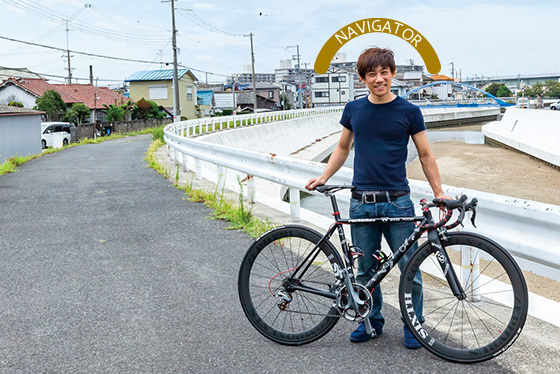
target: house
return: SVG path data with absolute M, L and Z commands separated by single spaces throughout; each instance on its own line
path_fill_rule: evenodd
M 215 109 L 220 110 L 230 110 L 234 109 L 238 111 L 244 111 L 248 110 L 253 111 L 254 105 L 254 99 L 252 90 L 247 90 L 243 91 L 235 91 L 235 98 L 232 91 L 222 92 L 214 92 Z M 257 94 L 257 111 L 270 110 L 274 110 L 276 103 L 271 99 Z
M 35 100 L 43 95 L 46 90 L 53 90 L 59 93 L 62 99 L 67 105 L 69 110 L 74 103 L 83 103 L 91 109 L 90 120 L 95 114 L 96 120 L 102 121 L 106 115 L 100 110 L 105 109 L 104 104 L 109 105 L 113 104 L 119 105 L 131 100 L 122 95 L 113 91 L 106 87 L 96 87 L 90 84 L 52 84 L 43 79 L 29 78 L 10 78 L 0 84 L 0 104 L 7 104 L 11 101 L 21 102 L 25 108 L 33 108 L 35 105 Z
M 280 102 L 280 87 L 266 82 L 255 82 L 255 89 L 256 93 L 262 97 L 267 98 L 273 101 L 278 107 Z M 251 91 L 252 93 L 253 85 L 252 83 L 247 86 L 246 90 Z
M 312 79 L 312 96 L 311 100 L 313 105 L 316 106 L 343 105 L 349 101 L 354 100 L 354 86 L 353 73 L 336 67 L 330 66 L 325 74 L 316 74 Z
M 129 95 L 132 100 L 137 101 L 143 98 L 154 102 L 172 112 L 174 96 L 173 89 L 173 69 L 167 69 L 165 70 L 137 71 L 124 81 L 129 83 Z M 186 69 L 178 69 L 179 102 L 180 114 L 181 118 L 192 119 L 202 115 L 197 113 L 198 109 L 196 83 L 198 80 L 190 70 Z
M 436 95 L 439 99 L 444 100 L 448 98 L 451 98 L 455 96 L 453 85 L 449 84 L 443 84 L 439 85 L 431 86 L 432 95 Z M 437 83 L 440 82 L 445 83 L 454 81 L 454 79 L 444 75 L 437 74 L 430 77 L 433 83 Z
M 214 91 L 210 90 L 197 90 L 197 100 L 199 108 L 202 116 L 210 116 L 213 112 L 214 105 L 213 104 L 213 99 Z
M 41 153 L 41 116 L 43 112 L 25 108 L 0 105 L 0 164 L 4 162 L 9 158 L 13 156 L 24 156 Z

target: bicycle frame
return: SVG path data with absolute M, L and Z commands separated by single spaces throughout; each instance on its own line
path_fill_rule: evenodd
M 331 226 L 293 273 L 290 279 L 296 279 L 303 276 L 319 253 L 319 248 L 324 241 L 330 239 L 337 230 L 342 249 L 346 269 L 335 269 L 335 274 L 338 270 L 350 276 L 343 276 L 351 295 L 355 296 L 351 286 L 352 281 L 348 278 L 354 278 L 353 259 L 343 228 L 343 224 L 369 224 L 379 222 L 419 222 L 413 232 L 401 245 L 395 253 L 391 253 L 389 256 L 375 272 L 365 286 L 371 292 L 395 266 L 404 255 L 424 233 L 428 231 L 428 240 L 453 293 L 460 300 L 464 299 L 466 295 L 459 282 L 447 253 L 441 244 L 440 237 L 444 239 L 445 230 L 425 228 L 434 223 L 431 212 L 425 208 L 422 216 L 406 217 L 390 217 L 351 219 L 341 219 L 336 198 L 332 192 L 325 194 L 330 197 L 335 219 L 335 223 Z M 323 296 L 332 299 L 336 299 L 336 292 L 327 292 L 303 285 L 290 284 L 290 288 Z

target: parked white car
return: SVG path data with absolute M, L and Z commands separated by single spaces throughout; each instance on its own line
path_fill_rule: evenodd
M 560 110 L 560 101 L 555 102 L 550 104 L 550 109 L 553 110 Z
M 71 133 L 70 128 L 74 126 L 73 124 L 65 122 L 45 122 L 41 124 L 41 136 L 42 148 L 57 146 L 66 146 L 70 143 L 71 139 Z
M 520 98 L 517 100 L 516 107 L 519 108 L 529 108 L 529 99 L 527 98 Z

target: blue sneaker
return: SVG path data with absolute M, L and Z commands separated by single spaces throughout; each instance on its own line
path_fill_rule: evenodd
M 421 345 L 413 335 L 407 325 L 403 325 L 404 335 L 404 346 L 409 349 L 417 349 L 421 348 Z
M 364 323 L 362 323 L 364 322 L 360 323 L 357 329 L 353 331 L 350 335 L 350 341 L 354 343 L 358 343 L 367 341 L 373 338 L 382 334 L 382 326 L 376 323 L 371 323 L 373 328 L 375 332 L 374 336 L 367 334 Z

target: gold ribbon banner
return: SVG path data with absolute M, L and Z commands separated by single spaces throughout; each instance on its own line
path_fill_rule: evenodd
M 335 54 L 344 44 L 358 36 L 369 33 L 380 32 L 394 35 L 401 38 L 413 46 L 420 54 L 424 62 L 429 73 L 436 74 L 440 72 L 441 68 L 441 64 L 435 51 L 426 38 L 415 29 L 401 22 L 395 20 L 384 18 L 368 18 L 346 25 L 329 38 L 320 51 L 315 62 L 314 69 L 319 74 L 325 74 Z

